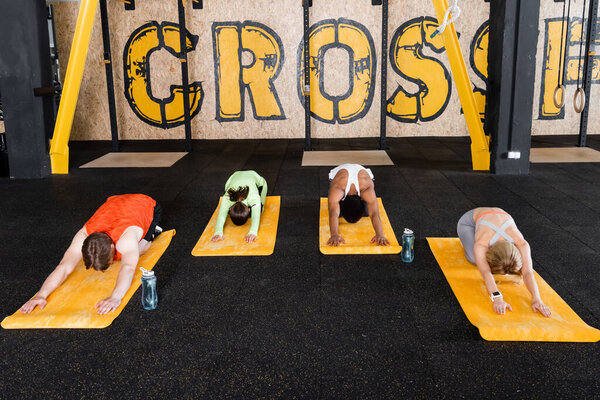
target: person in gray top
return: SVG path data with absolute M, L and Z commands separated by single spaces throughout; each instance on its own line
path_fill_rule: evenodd
M 512 310 L 511 306 L 503 299 L 492 274 L 512 274 L 521 276 L 527 288 L 533 297 L 532 308 L 534 312 L 539 312 L 548 318 L 551 314 L 551 310 L 541 300 L 538 287 L 534 277 L 530 246 L 517 228 L 512 217 L 502 209 L 490 207 L 480 207 L 467 212 L 458 220 L 457 229 L 459 238 L 465 250 L 466 259 L 476 265 L 481 274 L 492 301 L 494 310 L 500 314 L 505 314 L 506 309 Z

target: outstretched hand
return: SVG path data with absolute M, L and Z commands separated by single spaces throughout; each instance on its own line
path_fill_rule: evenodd
M 375 243 L 378 245 L 382 246 L 386 246 L 390 244 L 386 237 L 382 235 L 376 235 L 371 239 L 371 243 Z
M 338 246 L 341 244 L 345 244 L 345 240 L 339 235 L 335 235 L 331 236 L 327 243 L 328 245 L 333 246 Z
M 257 236 L 253 234 L 249 234 L 244 237 L 246 238 L 244 238 L 247 243 L 251 243 L 257 240 Z
M 224 236 L 222 235 L 215 235 L 211 238 L 211 242 L 215 242 L 224 240 Z
M 39 296 L 35 296 L 27 302 L 21 307 L 20 311 L 25 314 L 27 314 L 33 311 L 36 306 L 38 306 L 41 311 L 46 305 L 48 301 L 44 298 Z
M 121 303 L 121 299 L 117 299 L 110 297 L 98 302 L 95 306 L 96 310 L 97 308 L 97 313 L 101 315 L 106 314 L 115 310 Z
M 547 306 L 540 300 L 538 301 L 534 301 L 532 304 L 532 310 L 535 312 L 539 312 L 545 317 L 550 317 L 551 315 L 551 311 L 548 306 Z
M 495 312 L 499 314 L 504 315 L 507 309 L 512 312 L 512 308 L 509 303 L 506 302 L 501 298 L 494 301 L 493 306 Z

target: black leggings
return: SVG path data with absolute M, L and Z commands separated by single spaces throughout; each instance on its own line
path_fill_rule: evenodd
M 158 202 L 157 202 L 154 208 L 154 214 L 153 219 L 147 232 L 144 238 L 143 239 L 149 242 L 152 242 L 155 237 L 155 230 L 162 216 L 162 208 Z

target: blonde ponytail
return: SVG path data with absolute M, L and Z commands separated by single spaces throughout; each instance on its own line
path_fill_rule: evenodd
M 507 241 L 499 241 L 488 248 L 486 255 L 486 259 L 491 270 L 492 274 L 506 274 L 521 275 L 522 263 L 522 259 L 521 254 L 514 244 Z

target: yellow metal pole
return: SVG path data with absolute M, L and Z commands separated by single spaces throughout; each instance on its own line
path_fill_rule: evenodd
M 67 174 L 69 166 L 69 152 L 68 143 L 77 101 L 85 64 L 98 1 L 99 0 L 81 0 L 78 17 L 71 50 L 67 67 L 64 85 L 54 130 L 53 136 L 50 142 L 50 154 L 52 173 L 57 174 Z
M 446 28 L 442 34 L 445 44 L 446 52 L 448 56 L 454 80 L 459 96 L 470 135 L 471 139 L 471 149 L 473 170 L 490 170 L 490 160 L 489 143 L 484 131 L 477 108 L 466 66 L 460 47 L 454 23 L 450 23 Z M 437 16 L 439 22 L 443 21 L 444 15 L 448 7 L 447 0 L 432 0 Z

